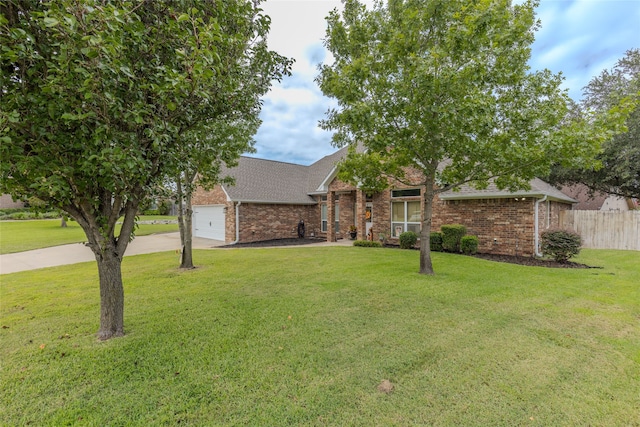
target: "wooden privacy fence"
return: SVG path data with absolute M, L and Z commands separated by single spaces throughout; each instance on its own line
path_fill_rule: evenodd
M 582 246 L 586 248 L 605 249 L 640 250 L 640 210 L 623 212 L 613 211 L 562 211 L 560 215 L 560 227 L 576 231 L 582 238 Z

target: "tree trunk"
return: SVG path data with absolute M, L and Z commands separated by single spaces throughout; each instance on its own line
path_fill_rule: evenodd
M 105 340 L 124 335 L 124 294 L 121 270 L 121 259 L 114 248 L 107 248 L 104 252 L 96 254 L 99 275 L 100 289 L 100 328 L 97 335 L 100 340 Z
M 181 242 L 181 247 L 184 247 L 185 243 L 185 234 L 183 200 L 184 196 L 181 181 L 181 176 L 179 175 L 176 182 L 176 198 L 178 205 L 177 215 Z
M 65 215 L 62 215 L 61 220 L 61 228 L 67 228 L 67 223 Z
M 192 207 L 191 194 L 187 192 L 185 199 L 186 209 L 183 220 L 184 222 L 184 237 L 181 263 L 180 268 L 190 269 L 195 267 L 193 266 L 192 247 Z
M 144 191 L 140 187 L 137 192 L 138 198 L 133 197 L 123 206 L 121 197 L 114 197 L 110 193 L 106 193 L 103 199 L 107 201 L 102 207 L 103 216 L 99 218 L 93 205 L 87 202 L 77 205 L 68 205 L 63 208 L 82 228 L 88 240 L 88 244 L 95 256 L 99 275 L 100 297 L 100 326 L 97 336 L 100 340 L 106 340 L 124 335 L 124 293 L 121 264 L 135 227 L 135 221 L 140 199 Z M 113 234 L 117 222 L 122 216 L 122 223 L 118 237 Z
M 434 175 L 427 177 L 424 195 L 424 206 L 420 244 L 420 274 L 435 275 L 432 264 L 430 246 L 430 238 L 432 221 L 433 203 L 435 193 L 434 189 L 435 177 L 435 172 Z
M 194 268 L 193 264 L 192 249 L 192 215 L 191 192 L 187 191 L 185 195 L 182 184 L 182 177 L 179 177 L 177 183 L 178 219 L 182 248 L 180 268 L 189 269 Z M 186 212 L 183 206 L 183 200 L 185 201 L 186 207 Z M 189 183 L 186 181 L 187 188 L 191 187 Z M 187 180 L 188 178 L 185 173 L 184 179 Z

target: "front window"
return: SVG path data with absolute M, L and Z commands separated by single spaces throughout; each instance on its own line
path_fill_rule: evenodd
M 411 197 L 416 196 L 420 196 L 421 194 L 420 189 L 401 189 L 399 190 L 392 190 L 391 194 L 392 198 Z
M 327 232 L 327 205 L 322 203 L 321 208 L 321 231 L 323 232 Z
M 408 231 L 412 231 L 418 234 L 420 233 L 421 221 L 421 210 L 420 201 L 405 201 L 401 202 L 392 202 L 392 237 L 398 237 L 403 232 Z
M 323 203 L 321 206 L 321 232 L 327 232 L 328 225 L 327 212 L 327 204 Z M 339 232 L 339 206 L 336 202 L 335 207 L 335 232 Z

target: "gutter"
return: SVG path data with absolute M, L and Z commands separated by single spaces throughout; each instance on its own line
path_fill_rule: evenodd
M 534 252 L 537 257 L 542 257 L 543 255 L 539 250 L 539 203 L 546 201 L 548 196 L 544 195 L 541 199 L 537 199 L 535 203 L 534 222 Z
M 235 241 L 231 242 L 230 245 L 234 245 L 238 243 L 239 241 L 240 236 L 239 225 L 239 208 L 242 202 L 238 201 L 235 208 L 236 225 L 235 229 L 236 233 L 236 237 Z

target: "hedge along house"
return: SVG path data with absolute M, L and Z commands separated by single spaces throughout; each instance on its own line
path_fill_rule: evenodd
M 423 188 L 395 183 L 382 192 L 370 194 L 337 179 L 336 163 L 346 155 L 347 149 L 343 148 L 311 165 L 306 166 L 241 156 L 238 166 L 223 172 L 235 179 L 235 185 L 216 185 L 211 192 L 198 188 L 193 197 L 194 221 L 194 236 L 222 240 L 228 243 L 248 242 L 297 237 L 298 224 L 303 221 L 305 225 L 305 237 L 323 238 L 331 242 L 349 236 L 350 225 L 357 227 L 357 239 L 384 238 L 394 243 L 403 231 L 420 232 Z M 571 209 L 574 200 L 539 179 L 533 179 L 530 190 L 515 192 L 500 191 L 493 184 L 481 191 L 464 185 L 459 191 L 448 191 L 435 197 L 432 221 L 432 231 L 438 231 L 441 225 L 457 223 L 467 226 L 467 234 L 479 236 L 479 252 L 508 255 L 531 256 L 538 254 L 540 231 L 558 226 L 560 210 Z M 420 182 L 417 176 L 410 182 Z

